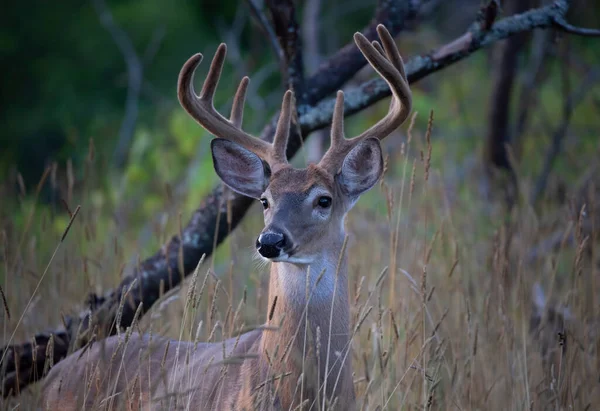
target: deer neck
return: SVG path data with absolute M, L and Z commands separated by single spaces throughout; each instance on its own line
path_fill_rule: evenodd
M 303 399 L 314 398 L 319 387 L 321 399 L 326 379 L 327 392 L 329 399 L 344 395 L 348 398 L 353 392 L 353 388 L 350 355 L 345 356 L 350 348 L 349 329 L 350 318 L 348 296 L 347 263 L 346 252 L 340 259 L 339 255 L 342 245 L 326 250 L 310 264 L 295 264 L 280 262 L 271 264 L 267 319 L 267 325 L 278 327 L 278 331 L 266 331 L 263 335 L 261 343 L 261 353 L 268 352 L 271 362 L 268 366 L 268 375 L 292 373 L 283 379 L 277 391 L 282 406 L 287 409 L 291 404 L 298 405 L 300 398 L 300 388 L 296 385 L 300 374 L 304 371 L 304 388 Z

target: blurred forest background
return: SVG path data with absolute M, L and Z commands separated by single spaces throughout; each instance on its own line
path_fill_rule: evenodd
M 209 150 L 210 135 L 183 112 L 176 98 L 176 82 L 181 65 L 197 51 L 210 58 L 221 41 L 228 44 L 227 62 L 216 97 L 216 108 L 227 114 L 238 79 L 247 74 L 251 79 L 243 127 L 256 135 L 278 110 L 284 90 L 277 57 L 246 1 L 68 0 L 53 2 L 34 0 L 5 5 L 0 16 L 0 251 L 0 280 L 6 299 L 2 322 L 3 344 L 30 340 L 33 334 L 60 324 L 62 313 L 76 313 L 89 292 L 100 296 L 181 230 L 206 195 L 218 184 Z M 514 339 L 522 337 L 521 325 L 539 322 L 536 304 L 545 310 L 548 290 L 553 290 L 556 302 L 580 323 L 582 353 L 573 356 L 589 365 L 577 378 L 583 406 L 598 398 L 600 299 L 600 235 L 600 38 L 539 29 L 510 37 L 411 84 L 416 116 L 411 143 L 404 127 L 384 142 L 390 163 L 385 185 L 363 197 L 351 222 L 351 233 L 366 232 L 369 239 L 356 239 L 354 255 L 366 258 L 355 269 L 370 267 L 366 279 L 376 278 L 382 267 L 375 257 L 397 264 L 418 279 L 424 269 L 422 255 L 429 250 L 425 265 L 441 302 L 434 311 L 435 322 L 448 316 L 440 330 L 450 335 L 469 316 L 465 340 L 454 344 L 455 365 L 473 357 L 473 339 L 481 345 L 480 357 L 498 352 L 498 336 L 484 324 L 496 324 Z M 296 3 L 307 76 L 372 20 L 376 3 L 357 0 L 305 0 Z M 481 0 L 432 1 L 425 1 L 396 38 L 404 59 L 427 54 L 465 32 L 487 9 Z M 256 294 L 256 309 L 247 314 L 261 319 L 260 292 L 255 290 L 263 275 L 252 262 L 251 249 L 262 222 L 254 207 L 247 220 L 210 260 L 217 277 L 226 278 L 232 260 L 240 273 L 230 299 L 241 296 L 243 284 Z M 498 405 L 521 382 L 502 380 L 492 394 L 493 372 L 512 374 L 510 365 L 482 366 L 481 377 L 462 394 L 448 388 L 444 398 L 469 398 L 485 409 L 485 401 Z M 568 22 L 581 27 L 600 28 L 600 3 L 589 0 L 572 1 Z M 349 136 L 367 128 L 385 114 L 389 99 L 346 119 Z M 315 131 L 294 163 L 318 159 L 329 141 L 326 132 Z M 498 2 L 498 19 L 551 3 L 540 0 L 509 0 Z M 45 270 L 77 204 L 82 212 L 44 279 Z M 375 76 L 370 68 L 360 71 L 344 88 L 349 89 Z M 424 137 L 430 111 L 435 113 L 430 145 Z M 384 300 L 410 314 L 409 295 L 401 302 L 391 301 Z M 431 181 L 424 180 L 423 157 L 430 157 Z M 402 228 L 399 241 L 387 231 L 397 220 Z M 465 384 L 476 371 L 459 368 Z M 387 241 L 399 243 L 405 251 L 392 250 Z M 490 304 L 502 313 L 488 318 Z M 412 352 L 407 336 L 402 355 Z M 514 349 L 516 344 L 500 347 L 502 354 Z M 374 243 L 383 250 L 367 256 Z M 571 381 L 568 389 L 572 399 L 577 385 Z M 204 76 L 209 63 L 203 62 L 198 71 Z M 414 317 L 402 327 L 408 335 Z M 398 278 L 395 287 L 410 288 Z M 363 362 L 359 353 L 353 363 Z
M 227 106 L 237 79 L 246 74 L 252 78 L 246 128 L 257 132 L 278 107 L 283 90 L 276 58 L 244 1 L 176 1 L 166 6 L 162 1 L 66 1 L 59 5 L 46 2 L 15 3 L 2 12 L 0 34 L 2 70 L 0 164 L 3 200 L 17 208 L 4 208 L 17 226 L 24 224 L 18 210 L 24 210 L 20 203 L 29 200 L 46 168 L 51 166 L 53 176 L 69 174 L 74 191 L 81 183 L 91 144 L 94 152 L 94 169 L 102 170 L 93 189 L 95 202 L 112 208 L 125 207 L 119 214 L 135 233 L 164 208 L 163 197 L 165 184 L 185 195 L 185 211 L 191 212 L 205 192 L 216 182 L 208 152 L 208 134 L 194 124 L 180 108 L 174 93 L 178 70 L 187 57 L 200 51 L 210 56 L 220 42 L 228 42 L 229 50 L 226 72 L 217 99 L 222 109 Z M 596 39 L 533 30 L 505 43 L 499 43 L 413 85 L 419 125 L 425 124 L 428 110 L 435 109 L 440 139 L 438 152 L 453 164 L 452 169 L 466 172 L 475 159 L 505 168 L 507 160 L 496 146 L 509 141 L 515 151 L 524 178 L 550 172 L 542 169 L 557 130 L 562 127 L 558 151 L 551 164 L 552 171 L 566 179 L 581 176 L 581 170 L 568 153 L 571 149 L 590 154 L 597 147 L 598 77 L 599 49 Z M 299 3 L 305 56 L 306 73 L 312 73 L 323 59 L 346 43 L 355 30 L 366 25 L 373 16 L 374 2 L 314 1 L 315 5 Z M 405 58 L 430 51 L 464 32 L 480 11 L 481 1 L 460 0 L 451 2 L 428 1 L 399 39 Z M 576 1 L 569 16 L 581 26 L 594 27 L 600 19 L 600 7 L 592 1 Z M 60 179 L 56 176 L 41 188 L 41 206 L 55 204 L 66 195 L 57 187 Z M 505 2 L 505 15 L 526 10 L 539 2 Z M 364 127 L 372 121 L 368 114 L 354 120 Z M 564 118 L 566 99 L 570 103 L 568 120 Z

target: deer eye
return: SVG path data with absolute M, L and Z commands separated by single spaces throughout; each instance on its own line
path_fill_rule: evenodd
M 267 199 L 265 198 L 261 198 L 260 200 L 262 204 L 262 205 L 265 210 L 269 208 L 269 203 Z
M 332 202 L 332 198 L 328 196 L 320 196 L 317 203 L 319 207 L 324 208 L 328 208 L 330 207 Z

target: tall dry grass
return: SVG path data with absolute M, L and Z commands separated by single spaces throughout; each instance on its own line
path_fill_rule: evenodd
M 366 410 L 395 409 L 525 410 L 568 409 L 578 410 L 595 409 L 600 403 L 599 313 L 600 269 L 600 176 L 597 172 L 597 152 L 580 159 L 587 172 L 580 182 L 567 184 L 564 195 L 557 195 L 560 178 L 552 177 L 548 195 L 534 208 L 524 194 L 515 208 L 508 210 L 497 199 L 482 198 L 479 188 L 483 180 L 480 166 L 467 164 L 457 167 L 449 157 L 433 164 L 431 154 L 437 148 L 424 133 L 415 132 L 401 148 L 387 159 L 386 180 L 359 202 L 347 220 L 353 340 L 351 349 L 358 408 Z M 2 315 L 2 342 L 28 340 L 34 332 L 61 324 L 61 315 L 79 311 L 85 294 L 116 286 L 122 273 L 151 251 L 126 225 L 106 219 L 107 210 L 93 201 L 93 190 L 75 190 L 66 182 L 70 206 L 81 203 L 81 209 L 67 237 L 52 257 L 68 219 L 63 209 L 38 208 L 30 196 L 22 196 L 21 205 L 25 221 L 13 222 L 7 209 L 2 211 L 1 249 L 4 308 Z M 208 258 L 194 279 L 164 296 L 138 324 L 139 330 L 187 341 L 217 341 L 236 334 L 241 324 L 261 324 L 266 317 L 267 270 L 252 260 L 254 238 L 263 224 L 255 209 L 224 246 L 226 257 Z M 18 397 L 3 401 L 2 409 L 32 409 L 40 391 L 35 385 Z M 158 224 L 151 230 L 154 239 L 164 239 L 177 230 L 177 212 L 170 213 L 167 224 Z M 531 181 L 520 175 L 520 193 L 528 193 Z

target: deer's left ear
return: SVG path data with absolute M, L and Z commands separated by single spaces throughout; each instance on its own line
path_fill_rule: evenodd
M 379 141 L 374 138 L 370 138 L 361 142 L 352 149 L 345 157 L 341 169 L 341 171 L 337 178 L 343 193 L 350 197 L 356 197 L 360 195 L 373 187 L 382 175 L 384 166 L 381 147 Z

